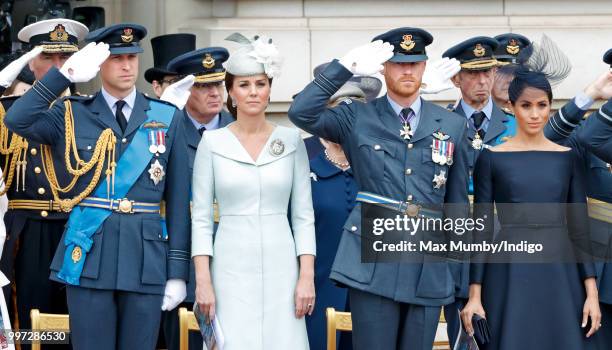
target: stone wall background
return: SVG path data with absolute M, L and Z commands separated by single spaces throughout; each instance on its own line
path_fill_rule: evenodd
M 351 48 L 369 41 L 375 35 L 395 27 L 408 26 L 422 27 L 433 33 L 434 41 L 427 51 L 431 61 L 437 60 L 447 48 L 470 36 L 483 35 L 491 36 L 510 31 L 524 34 L 537 42 L 544 32 L 563 49 L 573 64 L 571 75 L 555 89 L 556 106 L 570 98 L 607 68 L 601 59 L 604 52 L 612 46 L 612 0 L 482 0 L 399 0 L 391 1 L 355 0 L 339 1 L 305 0 L 89 0 L 72 2 L 73 6 L 103 6 L 106 11 L 106 23 L 135 22 L 146 26 L 149 31 L 148 38 L 165 33 L 190 32 L 197 34 L 197 47 L 214 46 L 226 46 L 231 52 L 236 46 L 222 39 L 237 30 L 245 35 L 264 34 L 273 38 L 284 58 L 282 76 L 274 81 L 270 113 L 281 119 L 287 110 L 293 94 L 301 90 L 312 78 L 312 69 L 319 64 L 341 56 Z M 149 40 L 144 41 L 145 52 L 141 59 L 141 74 L 153 64 Z M 456 100 L 459 91 L 449 91 L 426 98 L 443 103 Z M 144 91 L 151 91 L 145 80 L 141 77 L 137 86 Z

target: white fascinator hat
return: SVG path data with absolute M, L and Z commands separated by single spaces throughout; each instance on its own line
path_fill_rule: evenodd
M 241 47 L 230 55 L 229 59 L 224 64 L 227 73 L 237 76 L 250 76 L 260 74 L 265 74 L 271 79 L 279 76 L 281 69 L 282 59 L 276 46 L 270 37 L 257 35 L 250 39 L 239 33 L 233 33 L 225 39 L 241 44 Z

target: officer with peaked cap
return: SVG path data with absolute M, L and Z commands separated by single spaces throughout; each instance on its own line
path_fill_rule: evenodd
M 13 105 L 5 117 L 7 128 L 50 146 L 72 176 L 74 187 L 62 189 L 57 182 L 53 188 L 54 199 L 63 211 L 70 211 L 70 216 L 51 266 L 51 279 L 66 284 L 72 343 L 76 349 L 154 349 L 156 342 L 162 310 L 171 310 L 185 298 L 189 267 L 189 184 L 183 177 L 189 171 L 187 151 L 182 130 L 182 115 L 173 105 L 147 97 L 135 89 L 138 72 L 138 53 L 143 51 L 139 44 L 147 30 L 138 24 L 124 23 L 101 28 L 91 33 L 87 38 L 90 43 L 68 60 L 60 70 L 53 68 Z M 47 107 L 69 84 L 90 81 L 99 70 L 102 84 L 101 90 L 93 96 L 66 98 Z M 161 200 L 166 202 L 167 231 L 161 220 Z M 48 169 L 52 179 L 54 169 Z
M 398 28 L 375 37 L 373 42 L 353 49 L 340 60 L 335 60 L 296 96 L 289 111 L 289 117 L 297 126 L 313 134 L 342 145 L 353 170 L 358 187 L 357 204 L 346 221 L 330 277 L 337 282 L 349 287 L 353 330 L 354 349 L 432 349 L 441 306 L 454 302 L 454 279 L 458 276 L 462 254 L 444 253 L 437 256 L 428 252 L 404 252 L 397 255 L 387 252 L 373 252 L 372 242 L 380 242 L 380 237 L 372 235 L 373 213 L 381 218 L 398 216 L 440 218 L 448 215 L 467 215 L 467 149 L 465 120 L 421 98 L 419 90 L 427 59 L 426 48 L 434 39 L 427 31 L 417 28 Z M 326 109 L 327 100 L 355 74 L 371 75 L 383 69 L 388 94 L 368 103 L 341 104 L 333 109 Z M 430 239 L 437 242 L 458 242 L 469 238 L 449 233 L 416 230 L 414 237 Z M 455 213 L 439 211 L 443 202 L 458 203 L 459 210 Z M 432 144 L 445 145 L 436 153 L 432 152 Z M 402 239 L 409 237 L 396 231 Z
M 514 73 L 521 61 L 528 59 L 532 49 L 531 42 L 527 37 L 516 33 L 505 33 L 493 37 L 498 41 L 499 45 L 493 53 L 498 63 L 498 68 L 495 75 L 495 79 L 492 91 L 492 97 L 494 102 L 507 114 L 511 114 L 510 108 L 510 104 L 508 96 L 508 87 L 514 76 Z
M 482 148 L 496 145 L 515 134 L 516 124 L 514 117 L 505 113 L 492 100 L 491 93 L 498 63 L 494 54 L 500 44 L 494 38 L 478 36 L 466 40 L 450 48 L 443 53 L 443 57 L 455 58 L 460 61 L 461 71 L 451 79 L 461 91 L 461 100 L 453 111 L 463 117 L 468 126 L 467 139 L 470 145 L 469 150 L 468 162 L 470 174 L 469 193 L 473 194 L 473 187 L 471 173 Z M 461 282 L 455 286 L 456 299 L 455 303 L 444 308 L 448 334 L 450 341 L 453 345 L 460 328 L 459 312 L 465 304 L 468 296 L 469 272 L 469 263 L 463 265 Z
M 2 122 L 0 128 L 0 142 L 3 161 L 7 166 L 3 168 L 5 187 L 9 201 L 9 208 L 4 217 L 7 230 L 6 248 L 2 260 L 2 269 L 13 282 L 16 300 L 16 310 L 10 314 L 20 323 L 14 326 L 21 329 L 30 329 L 30 310 L 35 308 L 48 313 L 67 313 L 65 290 L 62 285 L 48 279 L 48 269 L 62 234 L 68 215 L 60 211 L 58 205 L 54 203 L 50 184 L 44 172 L 44 160 L 41 146 L 36 140 L 8 132 Z M 51 67 L 60 68 L 69 57 L 78 50 L 78 42 L 84 39 L 88 32 L 87 26 L 69 19 L 55 18 L 30 24 L 19 31 L 18 38 L 33 47 L 31 51 L 11 63 L 0 72 L 0 92 L 10 87 L 15 78 L 28 80 L 19 76 L 25 71 L 31 70 L 36 79 L 41 79 Z M 20 96 L 2 97 L 0 111 L 3 116 Z M 61 183 L 66 184 L 69 180 L 67 174 L 59 168 L 58 173 Z M 29 345 L 22 345 L 23 349 Z
M 196 38 L 194 34 L 186 33 L 177 33 L 173 34 L 166 34 L 155 37 L 151 39 L 151 43 L 153 54 L 154 66 L 146 70 L 144 74 L 145 80 L 151 84 L 158 99 L 162 94 L 165 88 L 174 83 L 177 77 L 177 73 L 167 69 L 168 63 L 177 56 L 195 50 L 195 46 Z
M 224 127 L 236 119 L 231 114 L 223 109 L 225 70 L 223 64 L 229 57 L 228 51 L 220 46 L 188 51 L 168 61 L 166 72 L 174 72 L 177 78 L 193 74 L 194 78 L 187 101 L 183 110 L 183 127 L 188 148 L 189 164 L 189 181 L 191 177 L 196 152 L 202 136 L 204 132 Z M 171 311 L 164 313 L 162 320 L 166 342 L 169 349 L 179 349 L 179 327 L 178 310 L 181 306 L 191 309 L 195 300 L 195 269 L 191 262 L 189 283 L 187 287 L 187 296 L 183 304 Z M 199 332 L 189 332 L 189 349 L 202 349 L 202 338 Z
M 495 36 L 494 38 L 499 44 L 495 50 L 494 54 L 499 66 L 510 64 L 518 64 L 520 55 L 525 55 L 525 50 L 531 49 L 531 41 L 526 37 L 520 34 L 514 33 L 506 33 Z
M 569 146 L 577 150 L 582 157 L 586 176 L 587 200 L 588 206 L 591 241 L 597 271 L 600 307 L 602 314 L 602 328 L 593 337 L 593 342 L 599 345 L 601 349 L 608 348 L 612 342 L 612 326 L 605 321 L 612 319 L 612 263 L 611 259 L 612 251 L 612 92 L 612 48 L 603 55 L 603 60 L 610 68 L 550 118 L 545 130 L 546 136 L 555 142 Z M 594 100 L 609 100 L 597 111 L 593 113 L 585 120 L 582 118 Z

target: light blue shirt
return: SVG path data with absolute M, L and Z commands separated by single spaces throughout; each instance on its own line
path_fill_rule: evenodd
M 197 130 L 198 130 L 202 127 L 205 127 L 205 130 L 212 130 L 217 129 L 219 128 L 220 118 L 219 114 L 212 118 L 210 122 L 205 124 L 202 124 L 195 119 L 190 115 L 188 111 L 186 111 L 187 115 Z
M 490 96 L 488 102 L 481 111 L 485 113 L 486 118 L 483 121 L 481 127 L 482 130 L 487 131 L 490 120 L 491 120 L 493 108 L 493 102 Z M 460 104 L 469 122 L 473 113 L 478 111 L 466 103 L 462 98 Z M 471 127 L 471 125 L 468 121 L 468 127 Z
M 122 111 L 128 123 L 135 103 L 136 95 L 136 88 L 134 88 L 131 93 L 121 100 L 126 102 L 122 109 Z M 114 115 L 116 115 L 116 103 L 119 99 L 113 96 L 109 93 L 102 87 L 101 92 L 104 99 Z
M 410 107 L 413 111 L 415 115 L 409 123 L 412 130 L 416 130 L 418 126 L 420 119 L 420 114 L 422 103 L 420 95 Z M 401 111 L 405 108 L 391 99 L 387 93 L 387 99 L 390 105 L 400 121 L 402 120 L 400 116 Z

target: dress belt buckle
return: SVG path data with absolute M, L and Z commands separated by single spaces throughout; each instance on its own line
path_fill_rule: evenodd
M 406 203 L 406 208 L 404 211 L 405 214 L 411 217 L 416 217 L 418 214 L 421 208 L 420 206 L 412 203 Z
M 125 198 L 117 200 L 118 204 L 116 211 L 121 213 L 128 214 L 133 214 L 134 212 L 134 201 L 129 200 L 126 198 Z

